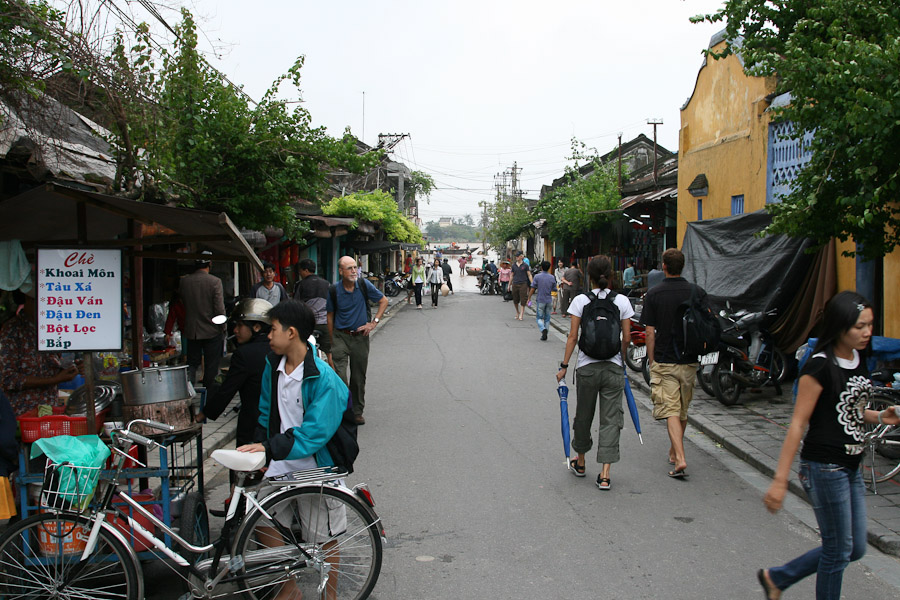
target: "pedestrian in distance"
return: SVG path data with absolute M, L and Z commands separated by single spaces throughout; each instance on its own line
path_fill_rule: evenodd
M 670 441 L 669 462 L 675 468 L 668 472 L 669 477 L 683 479 L 686 475 L 686 461 L 683 440 L 687 424 L 688 408 L 691 402 L 698 364 L 696 356 L 678 357 L 675 345 L 675 331 L 680 331 L 679 307 L 691 297 L 693 286 L 681 276 L 685 261 L 683 253 L 675 248 L 669 248 L 663 254 L 663 270 L 666 278 L 647 293 L 644 299 L 641 321 L 645 326 L 645 336 L 650 372 L 651 397 L 653 402 L 653 417 L 658 420 L 665 420 Z M 698 302 L 706 303 L 706 292 L 696 285 Z
M 340 281 L 330 287 L 326 306 L 328 327 L 331 340 L 334 369 L 351 392 L 356 425 L 361 425 L 366 423 L 363 413 L 366 403 L 366 377 L 370 347 L 370 334 L 375 329 L 388 306 L 388 299 L 366 278 L 360 278 L 356 261 L 351 256 L 344 256 L 338 261 Z M 377 315 L 372 319 L 369 301 L 378 301 Z M 349 365 L 349 378 L 347 373 Z
M 192 383 L 197 384 L 197 371 L 203 363 L 203 383 L 207 390 L 208 396 L 214 394 L 219 367 L 224 347 L 224 326 L 213 323 L 213 317 L 225 315 L 222 280 L 210 273 L 212 252 L 204 251 L 201 258 L 195 261 L 195 273 L 184 276 L 180 283 L 179 292 L 185 307 L 185 326 L 184 335 L 187 340 L 187 355 L 188 373 Z
M 466 270 L 467 259 L 465 255 L 459 257 L 458 261 L 460 273 L 460 277 L 464 277 L 467 275 Z
M 556 280 L 554 276 L 549 273 L 550 266 L 550 262 L 545 260 L 541 262 L 541 272 L 534 276 L 529 291 L 528 300 L 530 301 L 536 291 L 536 301 L 535 305 L 536 315 L 536 321 L 541 333 L 541 340 L 545 341 L 547 340 L 550 323 L 550 310 L 552 302 L 552 298 L 551 293 L 556 290 Z
M 443 271 L 444 277 L 444 281 L 447 285 L 449 289 L 450 294 L 454 294 L 451 278 L 452 270 L 447 258 L 444 258 L 441 267 Z
M 609 288 L 612 275 L 612 264 L 607 256 L 594 256 L 587 267 L 591 285 L 591 294 L 580 294 L 574 298 L 569 308 L 570 328 L 566 343 L 563 359 L 556 377 L 558 382 L 565 378 L 572 355 L 579 343 L 579 334 L 588 324 L 581 320 L 586 308 L 594 302 L 612 302 L 618 311 L 621 345 L 613 355 L 602 358 L 590 356 L 579 346 L 575 368 L 576 378 L 576 413 L 573 425 L 574 435 L 571 448 L 578 454 L 570 463 L 571 472 L 578 477 L 585 477 L 585 455 L 592 447 L 591 431 L 595 410 L 599 408 L 599 424 L 597 446 L 597 461 L 602 465 L 597 480 L 598 489 L 607 490 L 611 488 L 611 464 L 620 461 L 619 438 L 624 422 L 623 400 L 625 371 L 622 358 L 630 342 L 630 318 L 635 314 L 630 302 L 623 294 L 614 294 Z
M 510 301 L 506 299 L 506 293 L 509 289 L 512 273 L 510 266 L 510 262 L 505 259 L 501 262 L 498 274 L 498 278 L 502 294 L 504 298 L 504 301 Z
M 435 258 L 430 272 L 428 276 L 428 281 L 431 290 L 432 308 L 437 309 L 438 307 L 438 298 L 441 293 L 441 286 L 444 280 L 444 275 L 440 259 Z
M 416 309 L 422 310 L 422 291 L 423 287 L 426 282 L 426 276 L 424 262 L 421 257 L 417 257 L 414 265 L 412 268 L 411 280 L 414 287 Z
M 316 263 L 312 259 L 306 258 L 298 262 L 298 270 L 301 280 L 297 282 L 294 288 L 293 299 L 305 302 L 313 310 L 316 320 L 315 330 L 318 347 L 325 355 L 333 369 L 333 361 L 331 344 L 327 321 L 327 302 L 330 285 L 327 281 L 316 275 Z
M 562 281 L 565 270 L 565 266 L 563 261 L 561 258 L 557 258 L 557 266 L 554 272 L 557 284 L 557 289 L 556 293 L 552 295 L 553 299 L 552 310 L 552 314 L 557 314 L 557 311 L 561 302 Z
M 572 299 L 581 292 L 583 284 L 583 279 L 581 271 L 578 267 L 577 263 L 573 261 L 570 268 L 566 269 L 562 281 L 562 291 L 560 309 L 564 316 L 564 318 L 568 318 L 568 308 Z
M 286 290 L 280 282 L 275 281 L 276 274 L 274 265 L 269 262 L 264 263 L 263 277 L 261 281 L 256 283 L 251 289 L 250 297 L 255 298 L 259 298 L 267 301 L 273 306 L 284 300 L 288 299 L 288 295 Z
M 530 269 L 524 261 L 524 253 L 520 250 L 516 252 L 516 262 L 511 266 L 512 272 L 511 286 L 513 298 L 514 308 L 516 314 L 515 318 L 520 321 L 523 321 L 525 307 L 528 299 L 529 289 L 533 279 Z
M 867 542 L 867 521 L 863 475 L 859 467 L 863 455 L 866 424 L 900 424 L 900 409 L 896 406 L 880 411 L 865 409 L 873 388 L 865 362 L 865 353 L 872 336 L 874 313 L 870 303 L 858 293 L 847 291 L 836 294 L 826 305 L 821 323 L 822 330 L 812 356 L 801 371 L 793 416 L 784 441 L 775 475 L 763 501 L 773 515 L 781 508 L 787 489 L 791 465 L 802 440 L 800 456 L 799 479 L 813 507 L 823 544 L 782 566 L 759 570 L 757 575 L 768 599 L 778 600 L 782 591 L 809 575 L 816 574 L 816 600 L 840 600 L 843 573 L 849 562 L 858 560 L 865 554 Z

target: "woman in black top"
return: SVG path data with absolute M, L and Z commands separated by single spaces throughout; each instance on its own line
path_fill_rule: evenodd
M 802 370 L 793 417 L 783 445 L 774 479 L 764 498 L 765 505 L 773 514 L 781 508 L 786 493 L 791 464 L 808 425 L 801 455 L 799 478 L 813 506 L 822 538 L 822 545 L 780 567 L 759 570 L 757 575 L 768 599 L 775 600 L 791 585 L 813 573 L 817 573 L 816 600 L 836 600 L 840 599 L 843 571 L 850 562 L 863 557 L 866 547 L 866 516 L 863 481 L 859 466 L 862 457 L 865 423 L 900 423 L 898 406 L 880 412 L 865 409 L 872 388 L 862 354 L 871 339 L 874 314 L 869 303 L 857 293 L 846 291 L 835 296 L 826 306 L 822 321 L 822 334 L 815 347 L 815 353 Z

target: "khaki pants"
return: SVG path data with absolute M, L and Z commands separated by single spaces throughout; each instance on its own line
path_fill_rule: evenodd
M 355 415 L 362 415 L 365 407 L 365 390 L 370 338 L 362 335 L 351 335 L 335 329 L 332 350 L 332 357 L 336 372 L 349 389 L 352 395 L 353 411 Z M 347 374 L 348 362 L 349 364 L 349 380 Z
M 597 463 L 614 463 L 620 461 L 619 446 L 620 432 L 624 425 L 623 397 L 624 393 L 624 368 L 612 362 L 602 361 L 585 365 L 576 370 L 577 407 L 573 426 L 574 434 L 572 449 L 579 454 L 586 454 L 592 447 L 591 428 L 596 408 L 599 404 L 599 424 L 597 450 Z

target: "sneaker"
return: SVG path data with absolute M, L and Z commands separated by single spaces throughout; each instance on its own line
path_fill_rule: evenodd
M 543 329 L 542 332 L 541 336 L 541 340 L 547 340 L 548 333 L 548 329 Z

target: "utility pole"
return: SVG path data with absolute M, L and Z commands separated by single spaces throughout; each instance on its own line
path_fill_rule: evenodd
M 623 133 L 619 131 L 618 136 L 618 187 L 620 191 L 622 187 L 622 137 Z
M 663 118 L 648 118 L 646 123 L 653 125 L 654 156 L 653 157 L 653 176 L 654 184 L 658 183 L 657 182 L 657 125 L 663 124 Z

